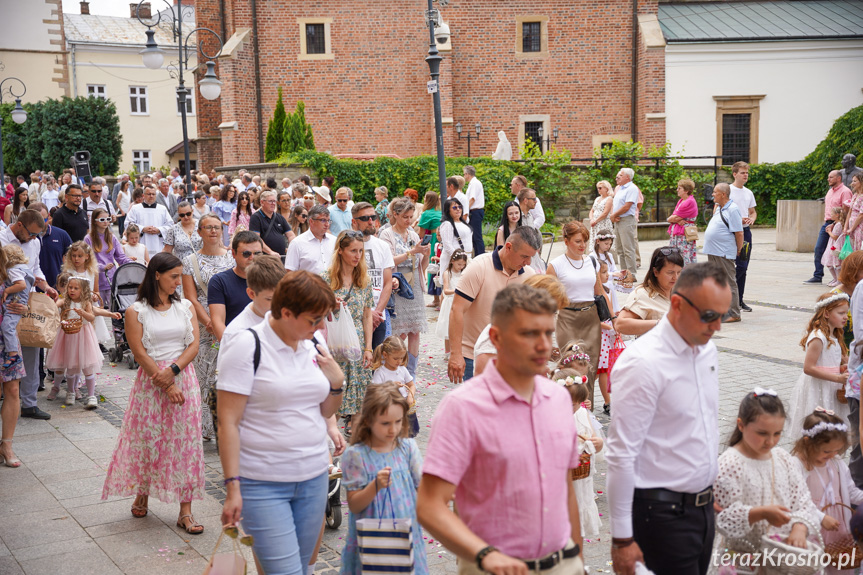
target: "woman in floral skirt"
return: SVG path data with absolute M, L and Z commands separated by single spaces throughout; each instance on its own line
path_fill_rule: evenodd
M 695 240 L 687 240 L 685 234 L 685 227 L 694 225 L 698 214 L 697 202 L 694 197 L 694 182 L 688 178 L 678 181 L 677 193 L 680 199 L 677 203 L 672 215 L 666 218 L 670 225 L 667 231 L 670 236 L 670 245 L 679 249 L 684 261 L 684 266 L 697 261 L 696 253 L 697 249 Z
M 351 432 L 351 417 L 360 411 L 367 387 L 371 382 L 372 372 L 370 368 L 372 360 L 372 320 L 373 294 L 367 271 L 364 248 L 364 240 L 362 232 L 351 230 L 344 230 L 337 236 L 336 247 L 329 269 L 322 274 L 322 278 L 332 288 L 339 303 L 344 303 L 353 321 L 362 350 L 352 350 L 357 355 L 355 360 L 346 360 L 340 355 L 343 351 L 329 347 L 345 376 L 345 391 L 340 411 L 345 420 L 345 433 L 348 437 Z M 340 312 L 336 311 L 332 314 L 337 320 Z
M 190 534 L 201 534 L 204 528 L 192 517 L 191 502 L 204 497 L 204 455 L 200 436 L 201 418 L 201 400 L 199 387 L 192 363 L 198 350 L 198 331 L 190 301 L 179 298 L 176 292 L 182 277 L 182 262 L 172 254 L 158 253 L 150 261 L 136 301 L 126 312 L 125 323 L 128 340 L 136 361 L 140 365 L 130 396 L 117 444 L 108 467 L 102 498 L 106 499 L 110 495 L 137 496 L 131 508 L 133 516 L 140 518 L 147 516 L 149 495 L 167 503 L 180 502 L 180 513 L 176 524 Z

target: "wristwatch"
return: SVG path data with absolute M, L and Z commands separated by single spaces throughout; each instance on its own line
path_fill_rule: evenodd
M 171 363 L 170 367 L 174 374 L 176 376 L 180 375 L 181 371 L 180 367 L 175 363 Z

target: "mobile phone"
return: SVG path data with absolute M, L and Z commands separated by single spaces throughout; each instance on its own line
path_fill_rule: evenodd
M 425 234 L 423 238 L 421 244 L 422 246 L 430 244 L 432 238 L 432 234 Z

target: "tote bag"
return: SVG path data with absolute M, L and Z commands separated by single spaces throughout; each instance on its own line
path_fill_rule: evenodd
M 17 328 L 19 340 L 22 347 L 31 347 L 50 348 L 54 345 L 60 326 L 60 315 L 56 303 L 46 294 L 31 291 L 28 303 L 28 309 L 19 322 Z
M 339 361 L 353 362 L 362 360 L 363 354 L 363 349 L 360 344 L 356 329 L 353 320 L 349 311 L 343 303 L 341 303 L 338 318 L 333 321 L 326 320 L 327 336 L 327 343 L 333 358 Z
M 373 518 L 360 519 L 356 521 L 359 554 L 363 575 L 404 574 L 413 574 L 414 570 L 412 539 L 412 522 L 410 518 L 396 520 L 389 487 L 384 492 L 384 499 L 379 519 Z M 391 511 L 388 518 L 385 513 L 387 500 Z

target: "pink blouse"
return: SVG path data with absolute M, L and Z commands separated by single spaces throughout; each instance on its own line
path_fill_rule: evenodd
M 238 218 L 237 208 L 232 212 L 228 230 L 229 236 L 233 236 L 238 227 L 242 226 L 244 232 L 249 230 L 250 216 L 244 212 L 240 213 Z
M 675 209 L 672 214 L 687 220 L 692 220 L 694 221 L 698 214 L 698 210 L 697 203 L 694 196 L 691 195 L 686 198 L 680 199 L 676 205 Z M 678 235 L 681 236 L 685 234 L 684 226 L 679 224 L 671 224 L 667 230 L 670 235 L 674 236 Z

